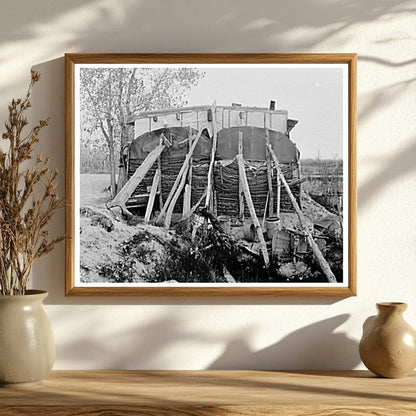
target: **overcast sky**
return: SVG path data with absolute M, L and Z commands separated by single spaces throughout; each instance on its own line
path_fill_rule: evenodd
M 188 106 L 210 104 L 214 101 L 219 105 L 230 105 L 234 102 L 249 106 L 268 107 L 270 100 L 276 100 L 276 109 L 288 110 L 289 118 L 299 120 L 298 125 L 291 131 L 291 137 L 301 152 L 301 158 L 315 158 L 319 155 L 323 158 L 342 158 L 343 152 L 342 140 L 343 134 L 343 109 L 343 85 L 343 72 L 342 68 L 328 65 L 314 68 L 303 64 L 301 68 L 297 67 L 271 68 L 252 67 L 234 68 L 199 68 L 205 72 L 205 77 L 190 92 Z

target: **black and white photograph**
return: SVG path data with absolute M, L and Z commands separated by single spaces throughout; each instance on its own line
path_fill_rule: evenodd
M 293 288 L 322 287 L 349 287 L 349 197 L 351 193 L 349 169 L 349 63 L 201 63 L 77 63 L 74 67 L 73 133 L 74 283 L 76 287 L 150 287 L 161 288 L 201 287 L 208 292 L 212 288 L 234 287 Z

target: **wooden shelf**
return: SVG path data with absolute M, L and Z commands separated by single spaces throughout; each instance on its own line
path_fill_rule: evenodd
M 0 415 L 52 415 L 57 416 L 74 415 L 144 415 L 148 416 L 193 415 L 203 416 L 212 415 L 260 416 L 264 415 L 307 416 L 315 415 L 324 416 L 401 415 L 416 415 L 416 373 L 402 379 L 384 379 L 375 377 L 366 371 L 158 371 L 54 371 L 40 386 L 27 388 L 0 389 Z

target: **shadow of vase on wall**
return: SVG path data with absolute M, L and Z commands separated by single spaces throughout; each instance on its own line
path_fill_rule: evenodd
M 416 331 L 403 319 L 403 313 L 407 308 L 407 304 L 395 302 L 388 302 L 384 303 L 377 303 L 378 315 L 371 316 L 363 323 L 363 335 L 359 345 L 359 351 L 361 359 L 367 368 L 378 376 L 390 378 L 399 378 L 404 377 L 412 371 L 416 366 Z
M 252 350 L 250 339 L 246 336 L 251 331 L 245 330 L 244 335 L 231 339 L 225 347 L 223 353 L 207 367 L 207 369 L 218 370 L 292 370 L 340 370 L 354 368 L 360 361 L 357 351 L 358 343 L 339 328 L 350 318 L 350 314 L 342 314 L 316 322 L 298 329 L 287 335 L 275 343 L 258 350 Z

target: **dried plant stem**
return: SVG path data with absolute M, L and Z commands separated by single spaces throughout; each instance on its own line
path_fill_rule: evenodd
M 52 172 L 48 166 L 49 158 L 37 157 L 31 168 L 24 169 L 23 164 L 32 158 L 33 149 L 38 140 L 39 132 L 49 124 L 50 119 L 42 120 L 24 136 L 23 132 L 28 123 L 24 112 L 31 107 L 30 99 L 33 86 L 41 78 L 38 72 L 32 71 L 31 79 L 26 96 L 22 99 L 13 100 L 9 106 L 9 116 L 5 125 L 6 131 L 1 138 L 10 142 L 8 152 L 0 152 L 0 295 L 20 295 L 24 294 L 28 285 L 33 262 L 40 257 L 52 251 L 56 243 L 61 241 L 66 237 L 62 236 L 53 239 L 49 238 L 49 231 L 45 228 L 56 210 L 63 202 L 56 193 L 56 185 L 57 171 Z

